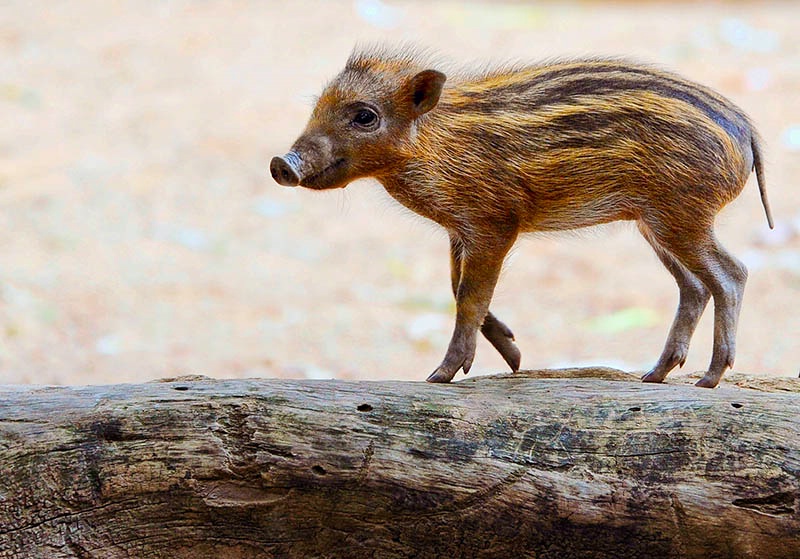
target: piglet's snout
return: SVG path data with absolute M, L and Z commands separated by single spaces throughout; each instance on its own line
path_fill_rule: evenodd
M 294 152 L 290 152 L 282 157 L 280 156 L 273 157 L 270 164 L 270 171 L 273 178 L 277 183 L 283 186 L 297 186 L 300 182 L 301 178 L 300 169 L 302 162 L 298 154 Z

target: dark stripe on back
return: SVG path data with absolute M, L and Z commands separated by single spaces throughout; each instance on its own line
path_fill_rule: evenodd
M 589 75 L 604 74 L 618 72 L 643 76 L 673 85 L 690 89 L 694 94 L 689 94 L 697 98 L 702 97 L 720 105 L 741 117 L 746 116 L 731 103 L 713 98 L 703 87 L 695 83 L 667 73 L 663 74 L 658 74 L 646 68 L 639 67 L 622 64 L 610 65 L 597 65 L 589 61 L 585 64 L 569 68 L 557 68 L 543 73 L 536 76 L 529 82 L 516 83 L 505 86 L 494 88 L 495 92 L 502 94 L 506 91 L 513 95 L 518 95 L 528 93 L 531 87 L 546 82 L 553 81 L 566 77 L 580 74 Z M 464 92 L 468 96 L 480 96 L 484 93 Z
M 531 132 L 542 138 L 542 142 L 544 149 L 556 149 L 586 147 L 609 150 L 615 138 L 631 139 L 646 144 L 655 134 L 673 139 L 681 138 L 686 142 L 697 142 L 697 127 L 678 122 L 664 115 L 648 111 L 632 109 L 625 109 L 617 111 L 590 112 L 564 115 L 555 118 L 546 126 L 531 127 Z M 702 142 L 713 142 L 717 150 L 724 151 L 724 147 L 718 138 L 712 135 L 705 135 Z
M 498 157 L 505 157 L 515 139 L 524 137 L 524 144 L 539 153 L 563 149 L 586 148 L 615 151 L 615 140 L 622 138 L 633 140 L 645 146 L 653 146 L 662 137 L 674 140 L 681 139 L 684 145 L 702 143 L 713 152 L 722 153 L 725 149 L 719 138 L 713 135 L 705 135 L 700 138 L 696 127 L 671 120 L 668 116 L 640 110 L 626 109 L 627 110 L 578 113 L 556 117 L 546 125 L 528 125 L 514 130 L 492 126 L 490 120 L 485 127 L 472 129 L 469 134 L 476 139 L 481 149 Z M 680 157 L 690 157 L 697 153 L 700 163 L 707 159 L 700 155 L 704 150 L 681 150 Z
M 492 113 L 517 110 L 531 112 L 549 105 L 567 103 L 576 95 L 605 95 L 625 91 L 648 90 L 663 96 L 681 100 L 699 109 L 726 131 L 730 135 L 742 141 L 749 139 L 749 126 L 746 116 L 730 103 L 725 104 L 713 98 L 692 83 L 654 74 L 644 69 L 627 67 L 623 65 L 598 67 L 588 65 L 572 68 L 565 68 L 543 73 L 528 81 L 490 88 L 481 92 L 467 91 L 459 92 L 464 96 L 473 99 L 475 104 L 453 107 L 456 111 Z M 602 75 L 613 72 L 622 72 L 633 75 L 633 80 L 625 77 L 610 78 Z M 730 112 L 739 122 L 735 122 L 713 105 Z

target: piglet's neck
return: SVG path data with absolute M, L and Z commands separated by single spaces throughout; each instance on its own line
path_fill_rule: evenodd
M 437 141 L 433 132 L 437 126 L 427 115 L 418 121 L 410 132 L 409 138 L 400 149 L 400 154 L 396 161 L 375 177 L 395 200 L 415 213 L 432 220 L 450 230 L 455 226 L 452 208 L 448 207 L 447 198 L 441 190 L 442 186 L 437 178 L 440 174 L 437 168 L 437 162 L 447 154 L 438 153 L 433 148 Z

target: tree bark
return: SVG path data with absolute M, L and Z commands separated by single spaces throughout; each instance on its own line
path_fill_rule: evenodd
M 519 558 L 799 558 L 800 550 L 800 379 L 754 379 L 737 375 L 714 391 L 677 383 L 650 386 L 609 368 L 534 372 L 471 379 L 449 385 L 400 382 L 242 380 L 218 381 L 196 376 L 146 384 L 80 387 L 0 387 L 0 558 L 336 558 Z

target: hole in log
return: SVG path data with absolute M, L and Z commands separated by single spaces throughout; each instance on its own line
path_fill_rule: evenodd
M 743 407 L 743 404 L 735 402 L 730 405 L 734 408 L 738 409 Z
M 315 474 L 320 475 L 326 475 L 326 471 L 322 466 L 318 465 L 314 465 L 311 469 Z
M 795 513 L 793 506 L 795 498 L 794 494 L 790 492 L 782 492 L 763 497 L 735 499 L 731 502 L 735 506 L 752 510 L 765 514 L 776 515 L 790 515 Z
M 98 439 L 113 442 L 125 441 L 126 437 L 122 428 L 122 423 L 119 419 L 113 418 L 105 421 L 96 422 L 91 425 L 91 430 Z
M 630 412 L 637 412 L 641 411 L 641 407 L 635 406 L 637 407 L 632 407 L 627 410 Z
M 189 387 L 181 385 L 182 386 L 177 386 L 173 387 L 174 390 L 181 391 L 187 391 Z
M 370 405 L 365 403 L 358 406 L 357 409 L 360 412 L 368 412 L 373 410 L 373 407 Z

